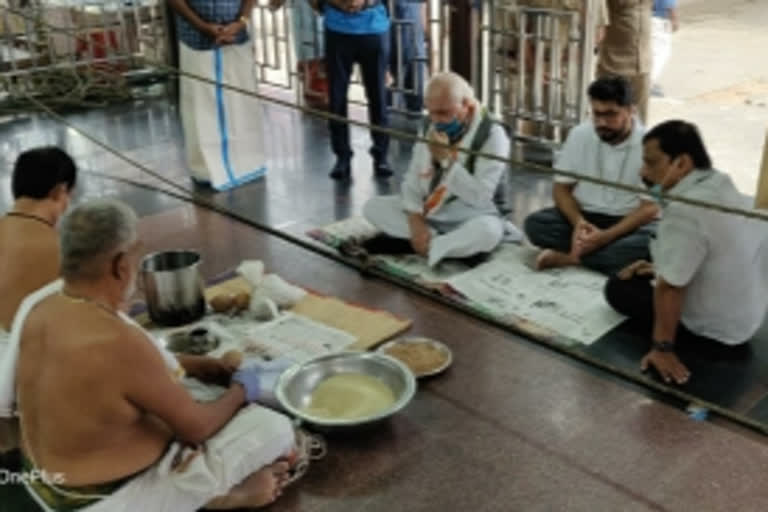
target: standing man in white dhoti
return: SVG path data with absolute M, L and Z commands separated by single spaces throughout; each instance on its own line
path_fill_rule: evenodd
M 450 72 L 434 75 L 427 87 L 425 100 L 430 116 L 421 135 L 430 139 L 434 144 L 417 143 L 414 148 L 410 166 L 402 184 L 400 195 L 372 198 L 364 207 L 365 218 L 384 233 L 364 243 L 363 248 L 369 253 L 400 253 L 415 252 L 426 257 L 431 267 L 448 258 L 481 258 L 495 248 L 507 234 L 510 239 L 519 240 L 521 236 L 517 228 L 503 218 L 504 208 L 502 199 L 505 193 L 507 166 L 506 162 L 459 153 L 459 148 L 491 154 L 506 158 L 510 152 L 510 141 L 502 127 L 493 122 L 486 110 L 475 98 L 470 85 L 459 75 Z
M 179 64 L 182 71 L 214 80 L 216 85 L 184 75 L 180 75 L 180 108 L 187 165 L 195 182 L 209 185 L 218 190 L 226 190 L 263 176 L 266 171 L 266 160 L 261 133 L 263 129 L 260 103 L 258 99 L 224 88 L 224 84 L 256 92 L 256 85 L 253 73 L 254 60 L 247 29 L 253 6 L 253 0 L 168 0 L 176 13 L 177 33 L 179 40 Z

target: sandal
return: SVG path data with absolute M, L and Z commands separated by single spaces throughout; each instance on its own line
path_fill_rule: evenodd
M 293 461 L 285 487 L 287 487 L 302 478 L 309 468 L 311 461 L 322 459 L 327 453 L 327 446 L 325 440 L 320 436 L 311 434 L 302 429 L 296 428 L 296 454 L 292 457 Z

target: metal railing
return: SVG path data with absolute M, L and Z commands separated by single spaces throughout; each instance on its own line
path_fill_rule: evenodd
M 484 0 L 483 32 L 490 45 L 480 49 L 478 60 L 484 63 L 484 71 L 487 81 L 483 90 L 489 106 L 508 125 L 515 139 L 553 146 L 562 143 L 568 130 L 583 120 L 587 114 L 586 90 L 593 77 L 596 17 L 595 0 L 584 0 L 582 10 L 533 7 L 545 2 L 526 0 L 510 1 Z M 550 5 L 560 3 L 553 0 Z
M 25 16 L 18 15 L 0 8 L 0 88 L 6 100 L 22 96 L 28 92 L 55 98 L 63 95 L 74 101 L 75 97 L 92 97 L 95 90 L 115 95 L 125 92 L 123 87 L 133 79 L 158 71 L 146 62 L 169 62 L 167 23 L 164 3 L 160 0 L 24 0 L 1 0 L 0 6 L 13 8 Z M 52 26 L 69 32 L 51 30 Z
M 557 147 L 569 129 L 586 117 L 585 91 L 593 73 L 595 0 L 584 0 L 582 9 L 538 7 L 543 0 L 476 0 L 472 8 L 473 34 L 471 47 L 474 63 L 471 79 L 479 97 L 510 131 L 516 139 Z M 153 72 L 150 62 L 169 63 L 171 46 L 164 0 L 25 0 L 23 9 L 15 4 L 22 0 L 0 0 L 29 14 L 25 19 L 3 9 L 0 21 L 0 86 L 6 95 L 38 89 L 57 90 L 62 72 L 89 77 L 91 82 L 79 87 L 78 93 L 86 95 L 82 88 L 122 85 L 129 77 Z M 299 103 L 307 100 L 313 86 L 308 68 L 296 66 L 314 59 L 322 68 L 323 42 L 322 24 L 305 0 L 260 0 L 251 13 L 254 77 L 259 84 L 294 93 Z M 405 112 L 403 97 L 420 94 L 431 73 L 448 68 L 451 61 L 450 39 L 452 15 L 457 0 L 429 0 L 423 3 L 402 4 L 388 0 L 392 23 L 392 80 L 388 87 L 393 94 L 393 111 Z M 353 77 L 352 103 L 365 103 L 357 72 Z M 76 37 L 45 29 L 49 25 L 72 30 Z M 548 0 L 552 5 L 564 0 Z

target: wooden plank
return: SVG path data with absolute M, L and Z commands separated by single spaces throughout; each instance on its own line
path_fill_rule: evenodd
M 768 131 L 766 134 L 766 138 L 763 150 L 763 154 L 758 183 L 755 202 L 755 209 L 768 209 Z

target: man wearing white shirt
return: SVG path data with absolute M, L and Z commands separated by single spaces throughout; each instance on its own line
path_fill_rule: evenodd
M 640 363 L 643 371 L 652 365 L 667 382 L 685 383 L 691 374 L 675 352 L 686 347 L 699 352 L 712 345 L 719 346 L 721 353 L 738 352 L 763 324 L 768 307 L 768 279 L 764 276 L 768 263 L 768 223 L 679 202 L 664 202 L 662 198 L 663 215 L 656 238 L 651 245 L 652 264 L 647 261 L 639 261 L 629 266 L 608 282 L 605 293 L 608 301 L 616 310 L 646 324 L 652 331 L 652 348 Z M 729 176 L 712 168 L 712 164 L 696 127 L 684 121 L 668 121 L 657 126 L 645 136 L 643 179 L 657 197 L 666 191 L 675 196 L 744 209 L 751 209 L 752 201 L 737 190 Z
M 433 77 L 427 87 L 425 99 L 430 119 L 422 134 L 433 142 L 415 144 L 409 168 L 403 182 L 400 195 L 373 198 L 364 206 L 364 216 L 384 234 L 363 244 L 367 253 L 418 253 L 428 258 L 431 267 L 448 258 L 480 258 L 494 249 L 507 234 L 510 241 L 520 238 L 518 230 L 502 217 L 504 207 L 500 199 L 503 195 L 507 165 L 504 161 L 473 157 L 459 152 L 459 148 L 478 151 L 506 158 L 510 152 L 510 141 L 502 127 L 492 121 L 488 113 L 474 97 L 474 93 L 466 80 L 454 73 L 441 73 Z
M 647 257 L 649 242 L 654 230 L 653 222 L 658 214 L 658 207 L 648 198 L 636 193 L 556 175 L 553 190 L 555 206 L 532 214 L 525 220 L 525 231 L 530 241 L 543 249 L 537 259 L 537 269 L 579 265 L 607 274 L 613 274 L 633 262 Z M 609 77 L 596 80 L 588 90 L 592 111 L 592 119 L 584 122 L 571 131 L 557 160 L 554 168 L 639 188 L 642 184 L 639 173 L 642 166 L 642 146 L 643 126 L 634 115 L 631 87 L 625 79 L 618 77 Z

